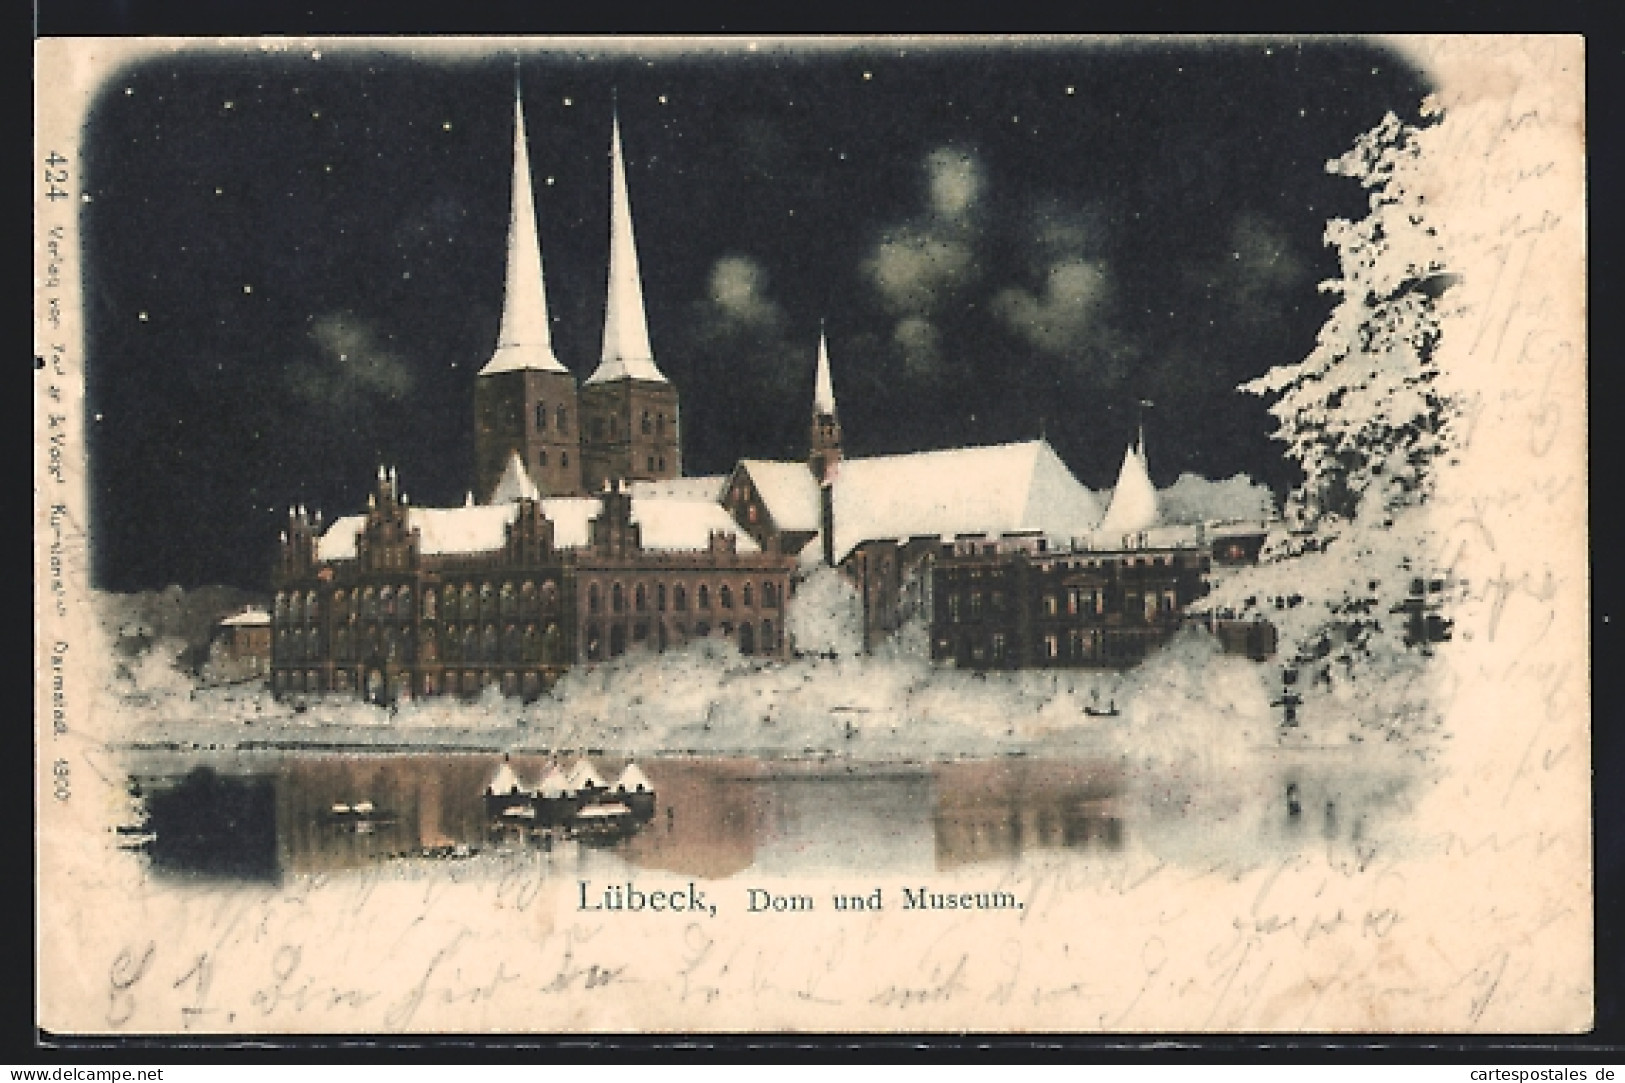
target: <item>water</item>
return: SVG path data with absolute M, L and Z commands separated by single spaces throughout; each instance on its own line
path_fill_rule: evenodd
M 121 836 L 163 875 L 254 881 L 355 869 L 382 862 L 481 861 L 492 855 L 539 854 L 563 876 L 626 866 L 718 879 L 750 869 L 766 876 L 834 872 L 928 872 L 1011 861 L 1038 850 L 1109 854 L 1137 844 L 1171 857 L 1206 861 L 1264 848 L 1299 847 L 1325 840 L 1358 845 L 1377 820 L 1402 803 L 1408 779 L 1392 772 L 1364 770 L 1347 756 L 1265 757 L 1254 771 L 1221 781 L 1131 776 L 1120 762 L 1013 758 L 943 763 L 867 764 L 838 759 L 660 758 L 638 760 L 656 790 L 653 812 L 628 838 L 587 844 L 558 831 L 524 840 L 494 836 L 485 787 L 503 758 L 495 753 L 335 754 L 241 752 L 212 755 L 144 754 L 131 764 L 132 813 Z M 515 754 L 508 765 L 532 786 L 554 765 L 547 756 Z M 600 775 L 614 780 L 627 761 L 594 757 Z

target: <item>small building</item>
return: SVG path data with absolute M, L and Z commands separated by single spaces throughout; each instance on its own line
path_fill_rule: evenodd
M 218 621 L 215 640 L 220 644 L 226 664 L 236 672 L 251 676 L 263 675 L 269 671 L 272 658 L 271 613 L 253 605 Z

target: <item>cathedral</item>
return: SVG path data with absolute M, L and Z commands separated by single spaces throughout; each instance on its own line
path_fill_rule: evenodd
M 522 105 L 516 95 L 511 209 L 503 312 L 494 351 L 474 380 L 474 486 L 460 508 L 412 505 L 393 469 L 380 468 L 366 511 L 329 522 L 292 508 L 274 575 L 270 673 L 276 694 L 346 693 L 378 702 L 485 690 L 533 699 L 571 666 L 602 662 L 636 650 L 664 651 L 708 636 L 726 638 L 742 655 L 783 658 L 792 650 L 784 623 L 797 578 L 819 564 L 841 569 L 861 599 L 865 650 L 914 620 L 931 628 L 933 658 L 965 666 L 1130 665 L 1179 627 L 1215 560 L 1255 557 L 1264 533 L 1257 525 L 1217 532 L 1160 526 L 1142 440 L 1128 450 L 1106 514 L 1045 439 L 863 458 L 845 455 L 827 339 L 819 334 L 806 460 L 741 459 L 728 476 L 684 476 L 678 393 L 655 362 L 647 323 L 618 118 L 611 127 L 609 263 L 601 357 L 581 385 L 553 352 Z M 1267 652 L 1254 635 L 1247 652 Z
M 366 511 L 325 523 L 302 507 L 291 510 L 273 577 L 272 686 L 276 694 L 347 693 L 379 702 L 497 688 L 505 695 L 536 697 L 572 665 L 604 661 L 637 649 L 663 650 L 708 637 L 726 637 L 744 655 L 779 657 L 787 650 L 783 619 L 795 557 L 740 530 L 715 497 L 723 478 L 683 478 L 678 395 L 654 360 L 645 312 L 618 119 L 612 126 L 610 156 L 611 229 L 604 331 L 599 365 L 581 386 L 556 356 L 552 344 L 522 105 L 516 96 L 512 196 L 503 314 L 493 355 L 476 376 L 474 487 L 460 508 L 413 506 L 394 469 L 380 468 Z

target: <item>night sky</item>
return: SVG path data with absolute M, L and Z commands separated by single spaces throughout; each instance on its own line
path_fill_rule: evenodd
M 803 458 L 819 319 L 826 321 L 847 452 L 860 455 L 1031 438 L 1043 431 L 1086 486 L 1110 486 L 1143 398 L 1152 478 L 1247 472 L 1281 490 L 1295 480 L 1261 401 L 1234 391 L 1235 384 L 1308 352 L 1332 302 L 1315 287 L 1337 269 L 1321 238 L 1328 217 L 1363 215 L 1365 193 L 1322 168 L 1390 110 L 1412 119 L 1428 86 L 1400 57 L 1361 44 L 1270 42 L 1218 45 L 782 48 L 736 42 L 721 52 L 515 48 L 474 57 L 323 46 L 162 58 L 115 74 L 98 97 L 87 128 L 85 240 L 95 581 L 108 590 L 216 583 L 264 587 L 289 503 L 338 515 L 361 508 L 379 462 L 393 464 L 416 504 L 459 504 L 472 479 L 472 382 L 493 349 L 502 305 L 515 59 L 519 56 L 556 354 L 583 379 L 598 361 L 606 273 L 611 93 L 617 94 L 654 355 L 681 395 L 687 473 L 724 473 L 739 456 Z

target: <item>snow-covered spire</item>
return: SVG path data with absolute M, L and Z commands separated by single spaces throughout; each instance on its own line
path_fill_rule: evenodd
M 488 501 L 492 506 L 510 503 L 523 499 L 537 500 L 541 498 L 539 490 L 529 475 L 519 454 L 515 452 L 511 452 L 503 473 L 493 490 Z
M 512 190 L 504 307 L 496 350 L 488 363 L 481 369 L 480 376 L 525 369 L 567 373 L 553 351 L 545 292 L 541 250 L 536 218 L 521 98 L 516 85 Z
M 1147 529 L 1157 524 L 1159 515 L 1157 494 L 1149 476 L 1145 460 L 1142 433 L 1137 444 L 1129 447 L 1126 451 L 1109 507 L 1098 530 L 1107 535 L 1123 535 Z
M 834 416 L 836 412 L 836 402 L 833 390 L 826 335 L 821 324 L 818 351 L 814 399 L 814 414 Z
M 612 198 L 608 284 L 602 354 L 599 366 L 586 382 L 590 384 L 626 379 L 667 382 L 654 361 L 650 343 L 633 230 L 620 131 L 616 115 L 612 121 L 611 166 Z

